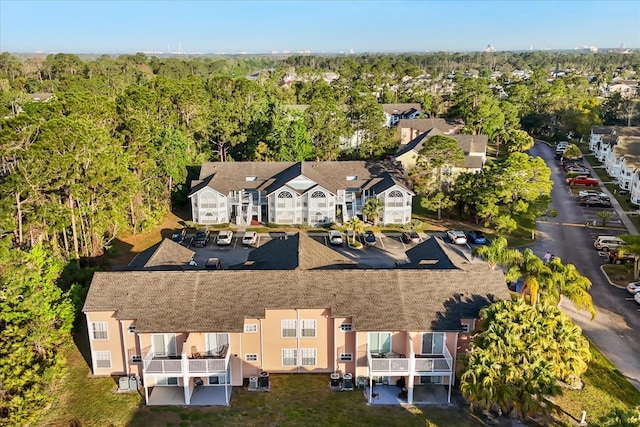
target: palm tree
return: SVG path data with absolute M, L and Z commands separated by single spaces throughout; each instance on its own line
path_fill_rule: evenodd
M 372 220 L 374 226 L 377 226 L 377 221 L 378 223 L 379 216 L 383 209 L 384 205 L 382 201 L 376 197 L 374 197 L 366 200 L 365 204 L 362 211 L 366 218 Z
M 573 302 L 577 309 L 584 309 L 590 312 L 593 320 L 595 317 L 596 313 L 592 298 L 588 291 L 592 284 L 590 280 L 586 277 L 581 275 L 573 264 L 563 264 L 560 258 L 557 257 L 547 264 L 551 271 L 551 274 L 543 284 L 544 292 L 544 297 L 552 304 L 559 305 L 561 295 L 563 295 Z
M 527 248 L 518 256 L 514 257 L 512 262 L 509 266 L 506 276 L 507 280 L 514 281 L 523 278 L 523 284 L 520 293 L 523 298 L 529 293 L 531 305 L 535 306 L 538 299 L 541 283 L 546 281 L 551 274 L 551 270 L 539 257 L 535 255 L 531 249 Z
M 356 241 L 356 236 L 360 234 L 364 231 L 364 225 L 362 221 L 357 217 L 353 216 L 346 221 L 345 225 L 348 230 L 353 230 L 353 235 L 351 238 L 347 237 L 348 244 L 353 245 Z
M 520 256 L 520 254 L 517 250 L 508 248 L 507 240 L 503 237 L 499 237 L 492 241 L 490 245 L 486 246 L 487 245 L 480 246 L 472 251 L 473 256 L 478 256 L 486 261 L 492 271 L 498 265 L 510 265 L 514 260 Z
M 621 239 L 627 244 L 619 248 L 620 255 L 625 253 L 634 255 L 634 272 L 633 277 L 635 281 L 639 280 L 640 276 L 640 235 L 631 235 L 630 234 L 617 236 Z

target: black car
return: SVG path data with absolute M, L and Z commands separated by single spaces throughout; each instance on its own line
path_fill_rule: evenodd
M 194 236 L 191 240 L 191 246 L 196 247 L 205 247 L 209 242 L 210 237 L 209 235 L 209 231 L 207 230 L 198 230 Z
M 370 246 L 374 246 L 376 243 L 376 239 L 375 235 L 373 231 L 367 230 L 364 234 L 363 238 L 364 242 L 365 245 Z
M 186 235 L 186 227 L 182 229 L 174 232 L 171 236 L 171 240 L 177 243 L 181 244 L 184 242 Z
M 580 197 L 578 202 L 580 206 L 597 207 L 611 207 L 611 202 L 608 197 L 596 196 L 587 196 L 585 197 Z
M 402 241 L 405 243 L 420 243 L 420 238 L 417 232 L 413 230 L 411 230 L 403 232 L 402 237 Z

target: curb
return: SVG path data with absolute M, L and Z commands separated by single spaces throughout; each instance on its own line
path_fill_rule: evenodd
M 626 290 L 626 286 L 618 285 L 614 283 L 610 280 L 608 275 L 604 269 L 603 267 L 607 264 L 604 264 L 599 267 L 606 278 L 609 284 L 617 288 Z

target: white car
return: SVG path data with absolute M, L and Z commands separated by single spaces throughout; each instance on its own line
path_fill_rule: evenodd
M 609 199 L 609 196 L 605 193 L 593 190 L 581 190 L 583 191 L 579 191 L 578 196 L 582 198 L 583 197 L 603 197 Z
M 639 305 L 640 303 L 640 292 L 639 292 L 634 295 L 634 299 Z
M 220 231 L 216 238 L 216 244 L 221 246 L 225 245 L 229 245 L 232 243 L 233 235 L 233 231 L 224 230 Z
M 343 244 L 343 240 L 341 232 L 337 230 L 332 230 L 330 231 L 329 232 L 329 241 L 331 245 L 341 245 Z
M 462 245 L 467 244 L 467 238 L 464 232 L 460 230 L 447 230 L 446 234 L 449 240 L 453 243 Z
M 258 236 L 257 232 L 251 231 L 247 231 L 249 232 L 245 232 L 245 233 L 242 240 L 242 244 L 246 246 L 254 246 L 257 242 Z
M 629 293 L 633 295 L 638 294 L 640 291 L 640 282 L 630 282 L 627 286 L 626 288 Z

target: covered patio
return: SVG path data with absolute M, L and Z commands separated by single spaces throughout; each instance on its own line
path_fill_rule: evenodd
M 414 385 L 413 404 L 434 405 L 446 405 L 448 401 L 447 385 L 438 385 L 431 384 L 427 385 Z M 401 389 L 394 385 L 385 385 L 379 384 L 372 387 L 372 392 L 379 396 L 371 399 L 370 404 L 375 405 L 390 405 L 407 404 L 407 399 L 399 397 Z M 365 399 L 368 400 L 370 395 L 369 386 L 367 385 L 364 390 Z
M 226 406 L 226 400 L 225 387 L 229 388 L 227 392 L 230 396 L 232 392 L 232 385 L 224 386 L 204 386 L 195 388 L 192 393 L 190 401 L 190 406 Z M 169 406 L 176 405 L 185 405 L 184 390 L 183 386 L 167 387 L 161 386 L 151 387 L 148 401 L 148 405 L 153 406 L 160 406 L 165 405 Z

